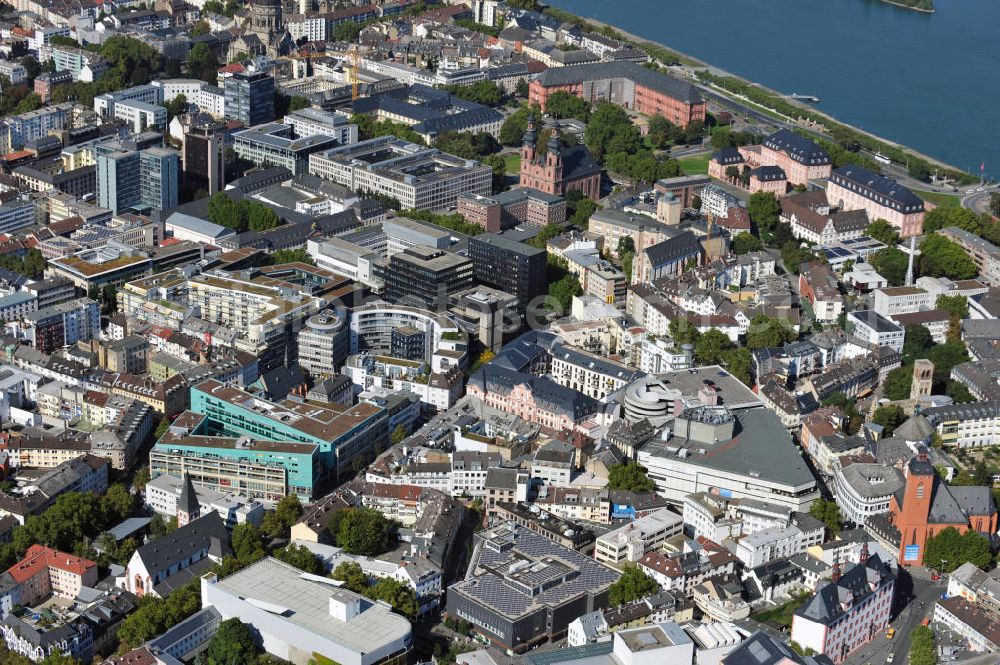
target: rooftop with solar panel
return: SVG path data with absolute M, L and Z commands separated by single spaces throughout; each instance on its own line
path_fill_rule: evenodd
M 544 607 L 555 608 L 586 595 L 601 595 L 619 577 L 619 573 L 574 550 L 564 547 L 511 521 L 478 534 L 466 579 L 452 586 L 448 591 L 492 613 L 515 620 Z

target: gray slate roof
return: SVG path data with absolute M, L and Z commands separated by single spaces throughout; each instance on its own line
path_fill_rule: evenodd
M 618 78 L 624 78 L 678 100 L 689 103 L 698 103 L 702 101 L 702 97 L 695 86 L 670 76 L 656 72 L 631 62 L 605 62 L 607 63 L 583 64 L 568 67 L 560 67 L 550 68 L 542 72 L 537 79 L 543 87 L 572 85 L 587 81 Z
M 167 535 L 145 544 L 136 550 L 151 575 L 170 568 L 170 567 L 200 551 L 217 547 L 221 547 L 220 555 L 232 552 L 229 545 L 229 535 L 222 520 L 217 513 L 213 511 Z
M 816 594 L 803 606 L 796 610 L 796 614 L 806 619 L 828 625 L 838 619 L 845 613 L 842 608 L 841 595 L 846 594 L 852 598 L 851 606 L 857 605 L 873 593 L 869 584 L 873 582 L 879 586 L 891 580 L 893 575 L 888 565 L 881 561 L 879 555 L 875 554 L 870 556 L 865 564 L 849 564 L 837 582 L 831 581 L 819 588 Z

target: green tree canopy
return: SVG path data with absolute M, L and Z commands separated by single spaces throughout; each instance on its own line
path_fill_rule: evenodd
M 659 585 L 655 580 L 640 569 L 633 563 L 627 563 L 623 567 L 621 577 L 609 588 L 609 606 L 616 607 L 640 599 L 660 591 Z
M 265 516 L 261 526 L 261 531 L 271 538 L 288 537 L 291 528 L 298 520 L 302 513 L 302 504 L 296 495 L 285 495 L 276 505 L 274 511 L 269 511 Z
M 545 249 L 549 240 L 560 235 L 564 230 L 562 226 L 555 224 L 547 224 L 533 237 L 527 240 L 526 243 L 539 249 Z
M 360 24 L 350 21 L 346 21 L 335 26 L 333 35 L 334 41 L 345 42 L 355 42 L 358 38 L 362 28 Z
M 617 105 L 602 100 L 594 108 L 584 135 L 584 141 L 588 148 L 596 159 L 603 162 L 605 155 L 616 153 L 635 154 L 642 148 L 642 139 L 638 129 L 634 126 L 626 111 Z
M 623 464 L 614 465 L 609 471 L 608 482 L 608 489 L 617 490 L 624 490 L 636 492 L 652 492 L 655 488 L 654 482 L 648 477 L 645 469 L 631 460 Z
M 344 586 L 355 593 L 362 593 L 367 590 L 369 580 L 358 563 L 344 561 L 336 566 L 331 575 L 335 579 L 344 582 Z
M 217 192 L 209 201 L 207 211 L 209 221 L 239 232 L 248 231 L 265 231 L 281 225 L 281 220 L 272 209 L 259 202 L 248 199 L 235 201 L 224 192 Z
M 852 434 L 856 433 L 860 428 L 862 421 L 861 417 L 857 410 L 854 400 L 841 391 L 837 391 L 829 395 L 821 401 L 824 406 L 836 406 L 841 410 L 848 419 L 848 424 L 846 428 L 847 433 Z
M 497 141 L 488 133 L 484 132 L 476 133 L 453 131 L 447 131 L 439 134 L 434 141 L 434 146 L 443 152 L 467 159 L 478 159 L 496 152 L 499 148 Z
M 944 277 L 954 280 L 970 279 L 976 276 L 978 271 L 974 263 L 960 246 L 942 235 L 929 235 L 920 246 L 920 272 L 921 276 Z
M 836 502 L 823 499 L 818 499 L 811 504 L 809 512 L 812 516 L 824 523 L 827 529 L 829 538 L 833 538 L 838 534 L 843 521 L 839 507 Z
M 537 106 L 533 107 L 523 106 L 508 117 L 502 125 L 498 138 L 499 142 L 505 146 L 520 146 L 524 135 L 527 129 L 529 119 L 533 120 L 537 129 L 539 129 L 542 118 L 541 112 Z
M 969 308 L 968 299 L 964 296 L 959 295 L 955 296 L 951 296 L 944 294 L 937 295 L 935 306 L 938 309 L 943 309 L 960 319 L 965 319 L 969 318 Z
M 913 372 L 913 365 L 902 365 L 901 367 L 891 370 L 887 375 L 883 388 L 884 394 L 887 399 L 895 401 L 909 399 L 911 391 Z
M 796 339 L 796 335 L 787 320 L 772 318 L 764 314 L 756 314 L 751 321 L 746 337 L 746 345 L 749 349 L 754 350 L 762 348 L 780 346 Z
M 888 404 L 877 408 L 872 417 L 872 421 L 884 428 L 884 436 L 888 437 L 892 435 L 895 429 L 904 422 L 907 418 L 906 414 L 900 406 L 893 404 Z
M 441 86 L 446 90 L 457 97 L 469 101 L 492 107 L 497 107 L 502 106 L 507 96 L 505 90 L 491 81 L 484 80 L 468 85 L 460 85 L 458 84 Z
M 235 526 L 232 531 L 231 540 L 232 548 L 236 558 L 245 566 L 264 558 L 267 554 L 263 542 L 263 535 L 258 527 L 250 523 L 242 523 Z
M 769 240 L 778 224 L 781 211 L 781 206 L 776 196 L 770 192 L 759 191 L 751 195 L 747 204 L 747 211 L 752 222 L 756 227 L 762 238 Z
M 902 286 L 905 280 L 908 263 L 908 255 L 896 247 L 892 246 L 877 252 L 869 257 L 869 261 L 879 274 L 885 278 L 890 286 Z
M 150 83 L 151 73 L 161 71 L 161 57 L 155 49 L 144 42 L 134 38 L 122 35 L 114 35 L 105 41 L 100 47 L 100 54 L 105 58 L 109 67 L 101 78 L 115 79 L 123 84 L 118 87 L 125 87 Z
M 370 589 L 370 597 L 375 600 L 380 600 L 390 605 L 394 610 L 410 619 L 416 618 L 418 608 L 414 589 L 407 584 L 391 578 L 382 578 Z
M 980 218 L 973 210 L 959 206 L 938 206 L 926 212 L 922 230 L 926 235 L 948 227 L 957 227 L 975 234 L 979 233 L 981 226 Z
M 736 235 L 732 241 L 732 250 L 734 254 L 741 255 L 757 251 L 763 249 L 763 244 L 759 238 L 745 231 Z
M 877 219 L 868 226 L 866 233 L 867 235 L 889 246 L 895 245 L 899 240 L 899 234 L 897 229 L 884 219 Z
M 699 336 L 695 343 L 695 356 L 700 364 L 719 364 L 723 362 L 726 352 L 734 348 L 735 346 L 728 336 L 717 329 L 712 328 Z
M 30 248 L 23 258 L 12 253 L 0 255 L 0 267 L 25 276 L 35 279 L 42 277 L 44 271 L 47 265 L 47 261 L 37 248 Z
M 559 90 L 553 93 L 546 100 L 545 107 L 545 111 L 549 116 L 560 119 L 573 118 L 586 122 L 588 121 L 590 114 L 590 104 L 581 98 L 568 92 Z
M 937 665 L 938 661 L 938 657 L 935 636 L 932 630 L 928 627 L 920 625 L 912 630 L 910 636 L 910 640 L 909 661 L 910 665 Z
M 726 148 L 735 148 L 759 142 L 760 138 L 757 134 L 751 132 L 735 131 L 730 127 L 720 125 L 712 128 L 710 142 L 714 149 L 719 150 Z
M 698 330 L 686 317 L 682 316 L 674 319 L 669 323 L 668 328 L 669 335 L 676 345 L 691 344 L 695 344 L 701 333 Z
M 323 574 L 324 570 L 323 566 L 318 557 L 311 552 L 307 547 L 292 543 L 275 551 L 274 556 L 278 559 L 305 572 L 312 574 L 319 575 Z
M 933 341 L 931 333 L 925 326 L 917 324 L 913 324 L 905 326 L 903 352 L 903 356 L 911 359 L 918 357 L 933 345 Z
M 200 580 L 197 579 L 171 594 L 164 600 L 148 594 L 142 598 L 136 611 L 126 617 L 119 628 L 117 636 L 121 647 L 126 650 L 134 648 L 160 634 L 190 616 L 200 608 Z
M 950 340 L 942 344 L 938 344 L 926 350 L 923 355 L 934 364 L 934 372 L 935 390 L 942 387 L 949 381 L 952 369 L 957 365 L 970 360 L 965 344 L 960 340 Z
M 731 374 L 746 385 L 750 387 L 753 383 L 751 372 L 752 364 L 752 356 L 750 350 L 743 347 L 731 349 L 723 353 L 723 365 Z
M 927 539 L 925 543 L 924 560 L 925 565 L 943 573 L 950 573 L 964 563 L 969 562 L 984 570 L 992 563 L 992 557 L 988 540 L 976 532 L 971 530 L 962 535 L 953 527 L 948 527 L 934 536 Z
M 277 250 L 268 255 L 267 259 L 268 265 L 278 265 L 288 263 L 300 262 L 315 266 L 315 261 L 305 248 L 299 248 L 295 249 L 283 249 Z
M 205 81 L 212 84 L 217 83 L 219 64 L 215 55 L 205 42 L 198 42 L 191 49 L 188 55 L 187 62 L 188 72 L 194 77 Z
M 948 396 L 952 398 L 954 402 L 959 404 L 972 402 L 976 400 L 965 385 L 956 381 L 950 381 L 947 385 L 945 393 Z
M 203 654 L 199 656 L 199 665 L 257 665 L 257 646 L 256 637 L 253 629 L 250 625 L 242 623 L 239 618 L 235 617 L 221 622 L 216 633 L 212 638 Z
M 390 441 L 391 445 L 395 445 L 401 442 L 405 439 L 407 435 L 406 430 L 402 424 L 399 424 L 393 431 L 391 435 Z
M 369 556 L 375 556 L 391 549 L 395 541 L 395 537 L 392 525 L 381 513 L 372 509 L 360 507 L 353 507 L 340 511 L 340 515 L 336 522 L 336 538 L 337 544 L 350 554 Z

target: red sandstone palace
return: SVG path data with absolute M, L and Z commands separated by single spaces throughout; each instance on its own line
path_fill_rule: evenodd
M 673 124 L 683 128 L 694 122 L 705 122 L 706 104 L 695 87 L 688 83 L 643 67 L 631 62 L 608 62 L 565 67 L 555 67 L 545 70 L 529 85 L 529 103 L 538 105 L 544 110 L 547 99 L 554 92 L 562 90 L 592 103 L 603 100 L 649 115 L 659 114 Z

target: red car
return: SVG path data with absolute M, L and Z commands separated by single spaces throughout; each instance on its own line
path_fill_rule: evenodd
M 941 578 L 942 577 L 938 574 L 933 574 L 931 577 L 931 581 L 939 581 Z

